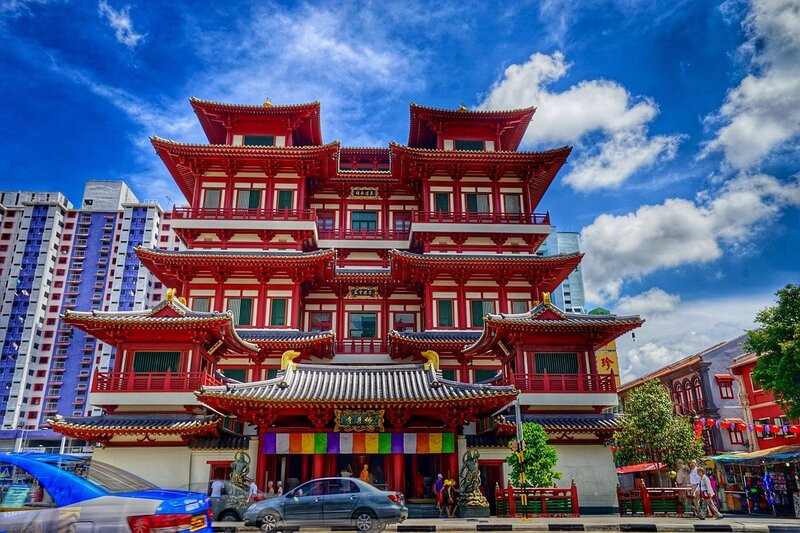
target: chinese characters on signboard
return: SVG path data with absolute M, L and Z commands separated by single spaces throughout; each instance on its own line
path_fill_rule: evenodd
M 334 431 L 339 432 L 382 432 L 384 429 L 384 414 L 383 410 L 342 410 L 334 409 L 335 419 L 335 426 Z

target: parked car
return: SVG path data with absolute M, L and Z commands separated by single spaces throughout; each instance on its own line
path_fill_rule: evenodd
M 0 531 L 16 532 L 43 531 L 130 531 L 137 533 L 156 531 L 184 531 L 211 533 L 211 513 L 206 495 L 194 492 L 162 489 L 126 471 L 90 458 L 65 455 L 32 453 L 7 453 L 0 456 Z
M 349 526 L 363 532 L 378 532 L 383 530 L 387 524 L 404 521 L 409 516 L 402 493 L 380 490 L 366 482 L 353 478 L 336 477 L 311 480 L 289 491 L 283 496 L 255 503 L 248 508 L 244 515 L 245 526 L 258 526 L 262 532 L 280 531 L 282 527 L 294 527 L 320 525 L 331 526 Z
M 248 491 L 228 481 L 224 481 L 224 488 L 221 496 L 209 496 L 211 510 L 214 521 L 225 521 L 238 522 L 243 520 L 244 513 L 249 505 L 248 500 Z

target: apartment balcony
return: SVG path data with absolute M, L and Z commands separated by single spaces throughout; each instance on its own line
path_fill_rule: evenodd
M 318 237 L 317 241 L 320 248 L 339 248 L 368 249 L 383 248 L 387 249 L 398 248 L 408 248 L 410 230 L 397 230 L 390 228 L 362 229 L 342 228 L 323 229 L 318 228 L 317 233 Z
M 222 383 L 206 372 L 196 372 L 99 372 L 95 373 L 91 388 L 90 404 L 97 406 L 120 405 L 154 406 L 159 405 L 192 405 L 197 403 L 193 392 L 204 386 L 221 385 Z
M 612 406 L 617 405 L 617 397 L 616 376 L 612 374 L 593 374 L 589 373 L 559 374 L 515 373 L 498 381 L 497 384 L 515 386 L 520 392 L 519 398 L 522 405 L 552 405 L 575 406 Z

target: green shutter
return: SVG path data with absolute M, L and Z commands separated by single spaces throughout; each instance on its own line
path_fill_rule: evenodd
M 232 368 L 228 369 L 223 369 L 222 371 L 225 377 L 236 380 L 236 381 L 245 382 L 246 380 L 246 369 L 242 368 Z
M 274 146 L 275 142 L 275 137 L 270 135 L 245 135 L 243 140 L 243 144 L 249 146 Z
M 272 299 L 271 308 L 271 315 L 270 324 L 273 326 L 282 326 L 286 325 L 286 299 L 279 298 L 281 299 Z
M 271 369 L 267 369 L 267 379 L 271 379 L 277 377 L 278 369 L 272 368 Z
M 474 382 L 479 383 L 487 381 L 497 375 L 498 369 L 484 370 L 479 370 L 475 369 L 474 372 Z
M 434 196 L 435 212 L 445 212 L 449 211 L 449 198 L 448 194 L 444 193 L 435 193 Z
M 452 300 L 438 300 L 438 327 L 453 327 L 453 304 Z
M 234 315 L 234 321 L 236 325 L 251 325 L 252 307 L 252 299 L 248 298 L 231 298 L 229 301 L 229 306 Z
M 252 209 L 258 208 L 260 203 L 260 190 L 252 190 L 248 193 L 250 194 L 249 200 L 248 207 Z
M 451 381 L 455 381 L 456 379 L 456 371 L 453 369 L 445 369 L 441 370 L 443 380 L 444 379 L 446 379 Z
M 484 323 L 483 319 L 484 313 L 484 302 L 481 300 L 471 300 L 472 322 L 472 327 L 483 327 Z
M 192 310 L 199 312 L 208 312 L 210 305 L 210 298 L 194 298 L 192 305 Z
M 278 192 L 278 209 L 292 209 L 292 203 L 293 195 L 292 191 L 284 190 Z
M 133 372 L 179 372 L 180 358 L 181 352 L 177 351 L 162 352 L 154 351 L 136 351 L 134 354 L 133 367 Z
M 579 372 L 578 358 L 577 353 L 573 352 L 562 353 L 560 352 L 537 352 L 535 355 L 536 373 L 561 374 L 575 374 Z
M 466 194 L 466 208 L 467 212 L 474 213 L 478 212 L 478 196 L 475 194 Z

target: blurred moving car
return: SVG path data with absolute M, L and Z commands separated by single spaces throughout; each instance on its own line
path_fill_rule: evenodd
M 214 521 L 225 521 L 238 522 L 243 520 L 244 513 L 249 505 L 248 500 L 248 491 L 229 481 L 222 481 L 224 487 L 221 496 L 209 496 L 211 512 Z
M 206 495 L 200 493 L 162 489 L 126 471 L 90 458 L 64 455 L 32 453 L 0 453 L 0 531 L 16 532 L 31 531 L 120 532 L 129 531 L 136 533 L 179 531 L 211 533 L 211 513 Z
M 289 491 L 285 495 L 255 503 L 248 508 L 244 515 L 245 526 L 258 526 L 262 532 L 278 531 L 283 527 L 295 527 L 319 525 L 355 527 L 360 532 L 378 532 L 383 530 L 387 524 L 404 521 L 409 515 L 402 493 L 381 490 L 359 479 L 338 477 L 311 480 Z

